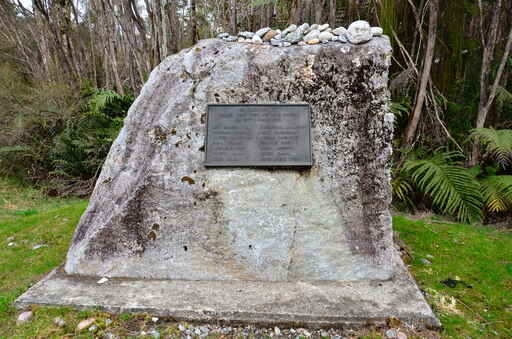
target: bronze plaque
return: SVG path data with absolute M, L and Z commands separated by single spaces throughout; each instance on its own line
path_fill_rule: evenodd
M 304 167 L 312 166 L 311 141 L 311 115 L 310 106 L 305 104 L 258 104 L 236 105 L 213 105 L 208 105 L 206 131 L 206 153 L 205 166 L 220 167 Z

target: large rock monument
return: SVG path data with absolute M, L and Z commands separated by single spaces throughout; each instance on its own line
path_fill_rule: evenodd
M 89 204 L 77 228 L 63 270 L 59 268 L 17 300 L 17 305 L 48 304 L 99 307 L 113 311 L 143 311 L 190 320 L 217 320 L 335 326 L 382 322 L 391 316 L 413 324 L 437 327 L 439 323 L 405 268 L 393 244 L 390 212 L 390 163 L 393 114 L 389 112 L 388 73 L 392 51 L 387 37 L 379 36 L 359 45 L 338 41 L 297 45 L 256 43 L 227 42 L 221 39 L 209 39 L 168 58 L 155 69 L 130 110 L 121 133 L 111 148 Z M 312 167 L 206 167 L 204 163 L 208 104 L 291 104 L 308 104 L 311 109 Z M 105 284 L 96 284 L 102 276 L 110 279 Z

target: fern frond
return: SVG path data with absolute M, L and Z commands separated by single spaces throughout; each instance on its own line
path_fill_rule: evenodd
M 397 200 L 406 202 L 412 205 L 412 202 L 409 196 L 412 191 L 412 186 L 408 179 L 402 175 L 400 175 L 391 181 L 393 197 Z
M 457 159 L 461 157 L 459 152 L 438 153 L 429 159 L 419 160 L 407 160 L 403 168 L 409 173 L 414 184 L 425 194 L 431 197 L 434 206 L 440 209 L 443 213 L 456 216 L 459 221 L 466 222 L 481 221 L 483 203 L 479 184 L 470 171 L 463 167 Z
M 485 147 L 487 152 L 492 155 L 495 160 L 503 167 L 512 164 L 512 130 L 502 129 L 504 130 L 496 130 L 492 128 L 478 128 L 471 131 L 470 137 L 479 140 L 481 144 Z
M 496 100 L 501 104 L 507 103 L 508 102 L 512 102 L 512 93 L 505 88 L 501 86 L 499 86 L 498 88 L 497 86 L 496 96 Z
M 116 100 L 123 100 L 123 96 L 113 91 L 109 90 L 97 90 L 93 96 L 89 101 L 89 105 L 90 111 L 94 113 L 98 113 L 102 110 L 109 104 L 110 104 Z
M 499 212 L 503 212 L 509 210 L 512 206 L 512 175 L 500 175 L 498 176 L 491 176 L 487 177 L 480 181 L 481 185 L 484 202 L 487 210 L 492 213 Z

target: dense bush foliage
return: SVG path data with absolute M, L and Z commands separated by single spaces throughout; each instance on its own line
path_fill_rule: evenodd
M 111 91 L 87 88 L 77 93 L 63 84 L 51 83 L 31 84 L 17 75 L 8 66 L 0 69 L 1 75 L 10 81 L 0 83 L 0 99 L 4 99 L 1 117 L 5 124 L 0 140 L 0 174 L 15 176 L 42 186 L 53 187 L 48 193 L 59 194 L 73 193 L 82 195 L 90 193 L 97 175 L 114 139 L 122 126 L 123 120 L 133 100 L 133 96 L 123 96 Z

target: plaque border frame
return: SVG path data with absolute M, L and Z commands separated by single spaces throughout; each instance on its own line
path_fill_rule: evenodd
M 292 168 L 309 168 L 313 166 L 312 141 L 312 125 L 311 120 L 312 112 L 311 105 L 306 103 L 285 103 L 281 104 L 208 104 L 207 107 L 205 129 L 205 140 L 204 138 L 205 152 L 203 166 L 213 168 L 217 167 L 228 168 L 240 167 L 259 168 L 277 168 L 281 169 Z M 309 141 L 306 152 L 309 156 L 309 162 L 304 162 L 288 163 L 284 162 L 279 164 L 271 163 L 232 163 L 228 164 L 219 162 L 212 162 L 208 163 L 207 157 L 208 153 L 207 149 L 208 145 L 208 122 L 210 118 L 210 106 L 221 107 L 246 106 L 296 106 L 307 107 L 307 130 L 306 136 Z

